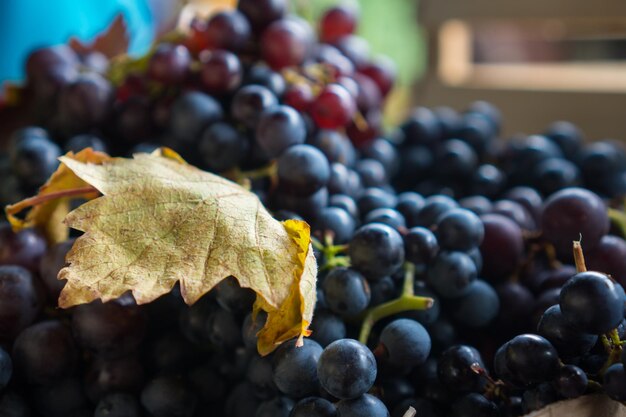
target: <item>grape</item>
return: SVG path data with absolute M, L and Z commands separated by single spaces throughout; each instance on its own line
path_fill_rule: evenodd
M 344 165 L 340 163 L 330 163 L 330 174 L 327 187 L 331 194 L 343 194 L 349 197 L 349 195 L 355 195 L 359 193 L 362 187 L 361 181 L 359 175 L 354 171 L 348 168 Z M 358 208 L 355 206 L 355 210 L 350 210 L 350 214 L 358 214 Z M 359 219 L 359 215 L 353 216 L 355 219 Z
M 493 197 L 499 194 L 503 187 L 506 180 L 505 174 L 500 169 L 493 165 L 489 164 L 480 165 L 474 174 L 473 173 L 472 180 L 471 189 L 477 194 Z
M 532 314 L 535 298 L 531 291 L 526 287 L 516 282 L 506 282 L 498 285 L 495 288 L 500 304 L 500 310 L 496 319 L 497 323 L 503 328 L 513 327 L 514 328 L 525 328 L 528 321 L 528 317 Z M 538 331 L 538 333 L 554 343 L 550 338 Z
M 289 417 L 291 411 L 294 406 L 294 402 L 287 397 L 281 396 L 273 399 L 262 402 L 257 409 L 255 417 Z
M 238 281 L 233 277 L 228 277 L 220 282 L 215 288 L 217 294 L 216 299 L 219 305 L 224 309 L 230 312 L 237 313 L 250 311 L 255 299 L 255 293 L 251 289 L 240 287 Z
M 86 368 L 84 383 L 85 390 L 89 398 L 93 401 L 97 401 L 112 393 L 120 392 L 135 393 L 139 391 L 143 385 L 144 379 L 144 370 L 137 357 L 132 356 L 122 357 L 124 358 L 108 359 L 98 358 Z M 159 372 L 167 373 L 169 371 L 163 366 L 157 367 Z M 180 367 L 168 370 L 171 372 L 180 372 Z
M 256 64 L 247 70 L 244 80 L 244 85 L 257 85 L 262 86 L 268 89 L 277 97 L 283 97 L 287 87 L 285 79 L 282 76 L 280 72 L 274 71 L 263 64 Z
M 523 258 L 524 248 L 524 243 L 521 229 L 515 222 L 504 216 L 496 214 L 488 214 L 479 217 L 483 224 L 485 233 L 480 248 L 483 259 L 483 263 L 482 274 L 489 280 L 493 282 L 505 280 L 512 273 L 513 273 Z
M 529 413 L 533 411 L 538 410 L 558 400 L 558 395 L 550 383 L 543 383 L 534 388 L 527 391 L 523 394 L 523 409 L 525 413 Z
M 224 350 L 233 349 L 241 343 L 241 337 L 239 324 L 231 313 L 223 309 L 219 308 L 211 312 L 206 319 L 203 330 L 204 338 L 211 342 L 212 345 L 218 349 Z
M 306 131 L 303 119 L 297 111 L 290 107 L 281 105 L 266 109 L 261 115 L 256 130 L 256 139 L 262 148 L 271 159 L 277 157 L 287 148 L 294 145 L 303 144 L 306 137 Z
M 370 49 L 368 42 L 363 37 L 351 34 L 340 37 L 333 45 L 357 67 L 363 66 L 369 61 Z
M 306 112 L 309 108 L 313 101 L 314 97 L 313 92 L 311 88 L 308 84 L 302 83 L 300 84 L 293 84 L 288 87 L 285 91 L 283 98 L 284 103 L 289 106 L 301 112 Z
M 437 372 L 439 379 L 446 387 L 459 392 L 480 392 L 486 386 L 486 380 L 483 376 L 476 372 L 473 368 L 477 367 L 486 370 L 480 354 L 475 348 L 464 345 L 457 345 L 449 348 L 442 353 L 437 364 Z
M 603 236 L 607 234 L 609 226 L 609 222 L 604 202 L 595 193 L 579 188 L 566 188 L 552 195 L 545 202 L 541 219 L 541 225 L 545 238 L 554 244 L 559 254 L 570 254 L 572 249 L 572 241 L 578 240 L 582 234 L 586 250 L 593 250 L 598 244 Z
M 573 159 L 577 154 L 583 143 L 583 136 L 581 131 L 576 126 L 569 122 L 563 121 L 558 121 L 551 124 L 547 129 L 545 133 L 545 136 L 559 146 L 564 155 L 569 159 Z
M 242 326 L 242 338 L 246 347 L 250 349 L 256 347 L 257 343 L 257 338 L 256 336 L 259 330 L 264 326 L 267 316 L 265 312 L 261 311 L 256 316 L 255 320 L 252 319 L 252 314 L 247 315 Z
M 471 393 L 464 396 L 452 404 L 451 408 L 452 412 L 455 417 L 498 417 L 500 414 L 497 405 L 483 396 L 477 393 Z
M 399 212 L 393 209 L 385 208 L 380 208 L 370 211 L 365 217 L 364 222 L 365 224 L 374 223 L 380 223 L 388 225 L 394 229 L 398 230 L 402 229 L 406 227 L 405 219 Z
M 194 368 L 187 376 L 190 384 L 196 393 L 201 404 L 213 403 L 221 400 L 224 396 L 226 388 L 226 381 L 222 380 L 222 379 L 218 372 L 208 365 Z
M 534 172 L 535 179 L 533 181 L 537 189 L 541 191 L 545 196 L 567 187 L 573 187 L 579 185 L 580 181 L 580 173 L 577 167 L 573 163 L 562 158 L 550 158 L 541 162 L 535 167 Z
M 317 368 L 322 352 L 322 348 L 316 341 L 309 339 L 304 339 L 304 343 L 302 347 L 297 347 L 293 339 L 282 344 L 274 353 L 272 361 L 272 367 L 274 378 L 274 382 L 280 391 L 286 395 L 295 398 L 300 398 L 316 394 L 319 388 L 319 384 Z
M 247 380 L 254 386 L 255 394 L 259 399 L 269 399 L 279 394 L 278 388 L 274 382 L 273 378 L 272 363 L 271 357 L 262 357 L 255 354 L 250 361 L 247 368 L 246 375 Z
M 337 417 L 337 411 L 334 405 L 327 400 L 317 397 L 307 397 L 296 403 L 289 416 L 290 417 Z
M 341 194 L 336 194 L 331 196 L 328 203 L 329 207 L 335 207 L 340 208 L 344 210 L 355 220 L 355 225 L 359 218 L 359 210 L 354 199 L 347 195 Z
M 405 192 L 398 195 L 397 203 L 395 209 L 399 211 L 404 217 L 406 221 L 408 227 L 415 227 L 417 224 L 417 218 L 421 209 L 422 209 L 425 203 L 423 197 L 417 193 L 413 192 Z
M 58 159 L 61 154 L 60 148 L 53 142 L 46 137 L 29 136 L 12 144 L 10 151 L 10 155 L 12 171 L 21 182 L 26 185 L 32 187 L 37 187 L 42 185 L 54 172 L 58 166 Z
M 222 118 L 222 110 L 220 104 L 211 97 L 201 92 L 187 92 L 178 97 L 171 107 L 171 113 L 169 125 L 171 131 L 175 138 L 182 144 L 186 144 L 195 142 L 206 127 Z
M 396 286 L 396 284 L 391 277 L 384 277 L 370 284 L 371 293 L 371 297 L 369 306 L 370 308 L 384 303 L 390 301 L 395 298 L 399 297 L 399 290 Z M 420 311 L 416 311 L 412 313 L 416 315 L 423 312 Z M 429 312 L 432 309 L 428 309 Z
M 467 293 L 472 283 L 477 277 L 477 271 L 476 266 L 472 259 L 466 254 L 462 252 L 451 251 L 453 252 L 440 252 L 433 261 L 427 272 L 427 281 L 432 288 L 441 296 L 447 298 L 452 298 L 459 297 Z
M 95 409 L 94 417 L 140 417 L 141 414 L 138 402 L 132 395 L 121 393 L 115 393 L 108 395 L 99 401 Z
M 29 82 L 37 83 L 40 79 L 44 77 L 47 72 L 55 68 L 60 68 L 65 69 L 79 66 L 79 59 L 73 49 L 66 45 L 56 45 L 51 47 L 41 48 L 31 52 L 26 61 L 25 66 L 25 71 Z
M 484 234 L 484 228 L 480 219 L 473 213 L 468 210 L 460 209 L 453 209 L 441 215 L 437 222 L 437 240 L 443 249 L 465 251 L 481 244 Z
M 18 266 L 0 266 L 0 339 L 5 341 L 14 339 L 19 333 L 33 322 L 38 314 L 40 305 L 37 295 L 34 279 L 30 272 L 23 268 Z
M 59 121 L 64 132 L 69 133 L 80 133 L 88 130 L 105 122 L 109 116 L 111 104 L 113 97 L 113 89 L 110 83 L 100 75 L 93 73 L 82 74 L 72 83 L 64 87 L 60 92 L 58 108 Z
M 524 207 L 524 206 L 516 202 L 507 200 L 499 200 L 493 203 L 492 213 L 496 214 L 500 214 L 507 217 L 516 222 L 521 229 L 526 230 L 535 230 L 537 226 L 536 222 L 532 215 Z
M 626 285 L 626 241 L 616 236 L 610 235 L 603 236 L 595 249 L 591 251 L 585 251 L 585 260 L 588 267 L 591 270 L 601 271 L 609 275 L 621 285 Z
M 543 201 L 541 195 L 533 188 L 523 186 L 519 186 L 511 189 L 504 194 L 504 198 L 511 201 L 514 201 L 523 206 L 532 215 L 535 220 L 539 219 L 541 213 Z
M 213 171 L 220 172 L 226 171 L 235 167 L 240 164 L 249 146 L 247 139 L 229 124 L 222 122 L 216 122 L 207 127 L 203 132 L 198 144 L 201 160 L 207 167 Z
M 327 184 L 330 174 L 330 170 L 328 162 L 325 156 L 318 150 L 312 146 L 303 144 L 291 146 L 282 153 L 278 159 L 278 177 L 281 188 L 294 195 L 307 196 L 311 195 L 319 190 Z
M 319 127 L 325 129 L 334 129 L 347 126 L 354 116 L 356 109 L 355 101 L 345 88 L 337 84 L 329 84 L 322 90 L 311 105 L 310 112 L 312 118 Z
M 398 232 L 386 225 L 378 223 L 373 223 L 358 228 L 349 244 L 349 254 L 351 261 L 353 267 L 369 279 L 373 279 L 392 274 L 398 270 L 404 261 L 404 247 L 402 239 Z
M 317 364 L 317 372 L 321 386 L 333 396 L 342 399 L 354 399 L 366 393 L 372 386 L 376 378 L 377 370 L 374 355 L 366 346 L 353 339 L 340 339 L 328 345 L 323 351 Z
M 197 400 L 193 393 L 189 390 L 184 381 L 178 378 L 170 377 L 158 377 L 148 382 L 141 393 L 141 403 L 146 410 L 154 417 L 191 417 L 196 407 Z
M 626 373 L 624 369 L 624 365 L 621 363 L 616 363 L 612 365 L 605 371 L 603 379 L 603 386 L 604 390 L 609 397 L 617 401 L 622 401 L 626 400 Z
M 316 220 L 314 230 L 314 234 L 319 235 L 321 238 L 327 230 L 333 233 L 333 244 L 343 244 L 349 241 L 355 230 L 355 219 L 343 209 L 336 207 L 328 207 L 323 209 L 322 209 Z
M 16 374 L 29 383 L 47 384 L 73 374 L 78 358 L 78 353 L 70 332 L 60 321 L 50 320 L 37 323 L 25 329 L 16 339 L 13 349 L 13 359 L 15 364 Z
M 188 50 L 185 46 L 166 43 L 162 43 L 157 46 L 148 63 L 148 76 L 152 79 L 161 83 L 171 85 L 179 84 L 184 81 L 187 75 L 191 61 L 191 56 Z
M 387 182 L 387 174 L 383 165 L 379 161 L 372 159 L 362 159 L 356 163 L 354 168 L 361 178 L 361 181 L 365 187 L 377 187 L 384 186 Z
M 419 323 L 413 320 L 407 319 L 397 319 L 387 325 L 383 330 L 380 337 L 380 342 L 384 347 L 390 363 L 401 366 L 413 367 L 424 363 L 430 353 L 431 343 L 430 336 L 424 327 Z
M 478 161 L 475 153 L 473 149 L 463 141 L 456 139 L 449 139 L 439 146 L 435 152 L 435 157 L 438 162 L 435 168 L 439 174 L 446 177 L 461 177 L 472 174 L 477 167 Z
M 108 152 L 108 147 L 104 140 L 98 136 L 91 134 L 80 134 L 70 138 L 64 145 L 64 151 L 67 152 L 71 151 L 76 153 L 86 148 L 91 148 L 96 151 L 103 152 Z
M 305 197 L 299 196 L 294 196 L 286 193 L 282 193 L 277 196 L 277 205 L 301 215 L 304 219 L 314 223 L 314 219 L 318 216 L 322 209 L 328 205 L 328 192 L 327 188 L 323 187 L 313 194 Z
M 430 227 L 436 224 L 439 217 L 445 213 L 459 206 L 452 198 L 442 195 L 436 195 L 425 198 L 424 205 L 418 214 L 416 219 L 415 226 Z
M 486 326 L 494 320 L 498 314 L 500 309 L 500 301 L 498 295 L 491 285 L 479 279 L 472 282 L 462 296 L 454 301 L 453 307 L 451 309 L 452 317 L 461 323 L 469 327 L 477 328 Z
M 412 145 L 430 145 L 437 141 L 441 136 L 442 133 L 440 125 L 434 113 L 429 109 L 422 107 L 416 107 L 411 113 L 404 123 L 400 127 L 403 134 L 405 142 Z
M 375 187 L 371 187 L 365 189 L 360 195 L 357 200 L 358 211 L 363 218 L 370 212 L 378 208 L 393 208 L 396 202 L 394 195 L 380 188 Z
M 345 316 L 354 316 L 360 313 L 366 309 L 370 301 L 371 294 L 369 286 L 364 277 L 358 272 L 352 269 L 343 267 L 339 267 L 331 270 L 322 283 L 323 292 L 326 303 L 334 313 Z
M 562 357 L 566 358 L 585 355 L 590 351 L 597 341 L 597 336 L 592 334 L 585 333 L 579 330 L 576 323 L 569 323 L 562 313 L 559 305 L 553 305 L 544 312 L 537 326 L 537 333 L 544 337 L 552 343 Z
M 77 307 L 72 317 L 72 331 L 79 345 L 96 352 L 102 357 L 119 357 L 135 350 L 143 338 L 145 327 L 145 319 L 138 307 L 131 305 L 124 305 L 119 301 L 113 301 L 105 303 L 95 301 L 89 304 L 84 304 Z
M 327 43 L 333 43 L 343 36 L 352 34 L 355 30 L 357 23 L 357 15 L 356 11 L 350 8 L 341 5 L 327 10 L 322 17 L 320 21 L 320 41 Z
M 367 76 L 374 81 L 380 92 L 383 97 L 389 93 L 393 87 L 396 77 L 396 68 L 394 63 L 389 59 L 384 57 L 380 57 L 371 62 L 359 67 L 359 72 Z
M 0 391 L 2 391 L 7 385 L 11 379 L 13 371 L 13 364 L 10 356 L 4 349 L 0 348 Z
M 540 336 L 532 334 L 524 334 L 515 337 L 504 345 L 504 353 L 503 364 L 508 375 L 499 375 L 503 378 L 510 376 L 525 384 L 530 384 L 542 382 L 550 380 L 556 376 L 559 368 L 559 358 L 556 350 L 548 340 Z M 499 369 L 496 365 L 496 373 Z
M 236 92 L 231 104 L 231 114 L 234 119 L 248 128 L 253 129 L 255 128 L 263 111 L 273 106 L 277 105 L 277 98 L 268 88 L 257 85 L 249 85 L 241 88 Z
M 610 279 L 606 275 L 596 272 L 582 272 L 577 274 L 564 285 L 560 293 L 559 303 L 563 316 L 569 323 L 587 333 L 598 334 L 606 333 L 617 326 L 624 317 L 624 291 L 621 286 Z
M 261 53 L 262 57 L 268 64 L 272 68 L 276 70 L 298 65 L 302 63 L 306 57 L 310 46 L 308 37 L 306 32 L 300 24 L 292 19 L 281 19 L 270 24 L 264 31 L 260 41 Z
M 216 50 L 211 52 L 201 54 L 200 59 L 202 66 L 200 75 L 202 84 L 205 90 L 210 94 L 219 95 L 232 92 L 239 87 L 242 81 L 243 72 L 241 64 L 237 56 L 227 51 L 221 50 Z
M 269 25 L 272 22 L 281 18 L 286 14 L 288 7 L 288 3 L 284 0 L 240 0 L 237 6 L 239 11 L 247 17 L 255 31 L 259 32 Z
M 241 11 L 235 10 L 222 11 L 211 16 L 207 23 L 204 35 L 208 49 L 214 50 L 223 49 L 236 53 L 244 51 L 251 39 L 251 30 L 249 22 Z
M 360 417 L 364 416 L 373 417 L 389 417 L 389 412 L 384 404 L 377 398 L 369 394 L 364 394 L 359 397 L 352 399 L 343 399 L 337 403 L 337 409 L 339 417 Z
M 566 398 L 575 398 L 584 394 L 587 389 L 588 379 L 584 371 L 578 367 L 573 365 L 565 365 L 560 369 L 554 382 L 554 386 L 557 392 L 562 396 Z
M 382 381 L 378 384 L 378 388 L 382 391 L 382 395 L 380 398 L 389 409 L 394 409 L 396 405 L 411 397 L 415 397 L 415 389 L 409 380 L 405 378 L 396 378 L 392 379 L 389 379 Z

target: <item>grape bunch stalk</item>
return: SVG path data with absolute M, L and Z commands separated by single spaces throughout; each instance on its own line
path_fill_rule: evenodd
M 171 147 L 192 165 L 246 185 L 277 220 L 300 219 L 310 224 L 319 272 L 311 336 L 299 347 L 290 339 L 266 357 L 257 353 L 257 334 L 267 320 L 266 314 L 251 314 L 256 294 L 229 276 L 192 306 L 184 305 L 179 285 L 153 303 L 138 305 L 130 293 L 109 302 L 93 302 L 65 310 L 56 307 L 64 282 L 56 278 L 80 232 L 72 229 L 69 241 L 50 243 L 38 227 L 14 231 L 8 223 L 0 223 L 0 415 L 15 417 L 411 417 L 518 417 L 556 402 L 595 393 L 626 402 L 624 290 L 626 283 L 626 149 L 616 140 L 588 141 L 572 122 L 557 121 L 540 133 L 502 138 L 503 117 L 495 105 L 479 100 L 462 109 L 413 107 L 399 126 L 389 127 L 382 123 L 383 105 L 396 83 L 393 62 L 370 53 L 368 42 L 358 35 L 358 11 L 341 5 L 324 12 L 317 27 L 288 12 L 287 0 L 240 0 L 235 8 L 193 20 L 187 34 L 173 33 L 158 41 L 146 57 L 120 57 L 112 60 L 58 46 L 33 51 L 26 63 L 27 80 L 16 108 L 28 122 L 12 132 L 0 157 L 0 202 L 6 206 L 34 195 L 57 168 L 59 155 L 89 148 L 119 157 Z

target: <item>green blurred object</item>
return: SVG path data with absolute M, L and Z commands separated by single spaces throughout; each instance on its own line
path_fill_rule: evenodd
M 404 88 L 412 85 L 415 80 L 422 75 L 425 67 L 425 50 L 422 32 L 417 23 L 417 2 L 413 0 L 300 0 L 292 0 L 297 13 L 310 21 L 315 27 L 320 17 L 325 10 L 337 4 L 344 4 L 350 6 L 356 6 L 360 11 L 360 18 L 357 32 L 369 42 L 373 55 L 385 55 L 392 59 L 397 65 L 398 77 L 397 87 Z

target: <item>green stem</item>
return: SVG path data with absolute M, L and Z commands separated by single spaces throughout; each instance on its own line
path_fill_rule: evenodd
M 606 370 L 612 365 L 620 361 L 622 352 L 622 343 L 620 339 L 616 328 L 607 333 L 606 335 L 602 335 L 601 338 L 603 344 L 605 348 L 609 347 L 608 351 L 609 355 L 605 363 L 599 373 L 599 375 L 603 375 Z
M 609 208 L 608 213 L 611 222 L 617 226 L 620 231 L 623 238 L 626 238 L 626 213 L 620 210 Z
M 413 264 L 407 263 L 405 266 L 405 275 L 402 295 L 396 299 L 369 309 L 366 313 L 361 326 L 361 331 L 359 337 L 361 343 L 366 344 L 370 333 L 376 322 L 382 319 L 402 312 L 414 310 L 424 310 L 429 308 L 433 305 L 434 299 L 427 297 L 415 296 L 413 290 L 415 270 Z

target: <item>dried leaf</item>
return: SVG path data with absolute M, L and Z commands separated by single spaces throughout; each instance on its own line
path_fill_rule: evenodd
M 59 278 L 68 280 L 59 299 L 59 305 L 64 308 L 98 299 L 111 300 L 131 290 L 138 303 L 147 303 L 170 291 L 176 282 L 180 282 L 181 293 L 186 303 L 192 304 L 222 280 L 231 275 L 237 278 L 241 286 L 253 289 L 257 294 L 256 311 L 262 309 L 269 313 L 266 324 L 259 334 L 259 351 L 264 354 L 271 352 L 277 344 L 290 338 L 306 335 L 315 302 L 316 265 L 311 246 L 308 224 L 298 221 L 289 221 L 283 224 L 272 218 L 255 195 L 234 183 L 186 164 L 172 151 L 167 150 L 160 154 L 136 154 L 133 159 L 112 158 L 100 164 L 87 163 L 70 156 L 61 157 L 62 162 L 81 179 L 101 192 L 103 196 L 90 201 L 70 213 L 64 220 L 69 226 L 85 232 L 76 242 L 66 258 L 70 265 L 60 271 Z
M 130 43 L 130 38 L 125 20 L 123 14 L 118 14 L 108 27 L 96 37 L 91 44 L 82 43 L 78 38 L 71 38 L 69 42 L 71 48 L 77 52 L 83 54 L 92 51 L 96 51 L 101 53 L 110 58 L 126 53 Z
M 18 231 L 25 228 L 36 227 L 43 229 L 47 238 L 50 243 L 58 243 L 66 240 L 69 235 L 69 229 L 62 221 L 69 212 L 71 199 L 81 198 L 90 199 L 97 197 L 99 193 L 93 192 L 92 187 L 77 176 L 65 165 L 61 163 L 56 171 L 40 189 L 38 195 L 6 207 L 7 217 L 14 230 Z M 69 153 L 65 156 L 84 163 L 101 163 L 111 159 L 108 155 L 88 148 L 80 151 L 76 154 Z M 33 205 L 35 207 L 22 219 L 18 218 L 16 214 Z M 70 192 L 80 190 L 86 188 L 92 190 L 79 194 Z M 71 195 L 63 195 L 69 191 Z

